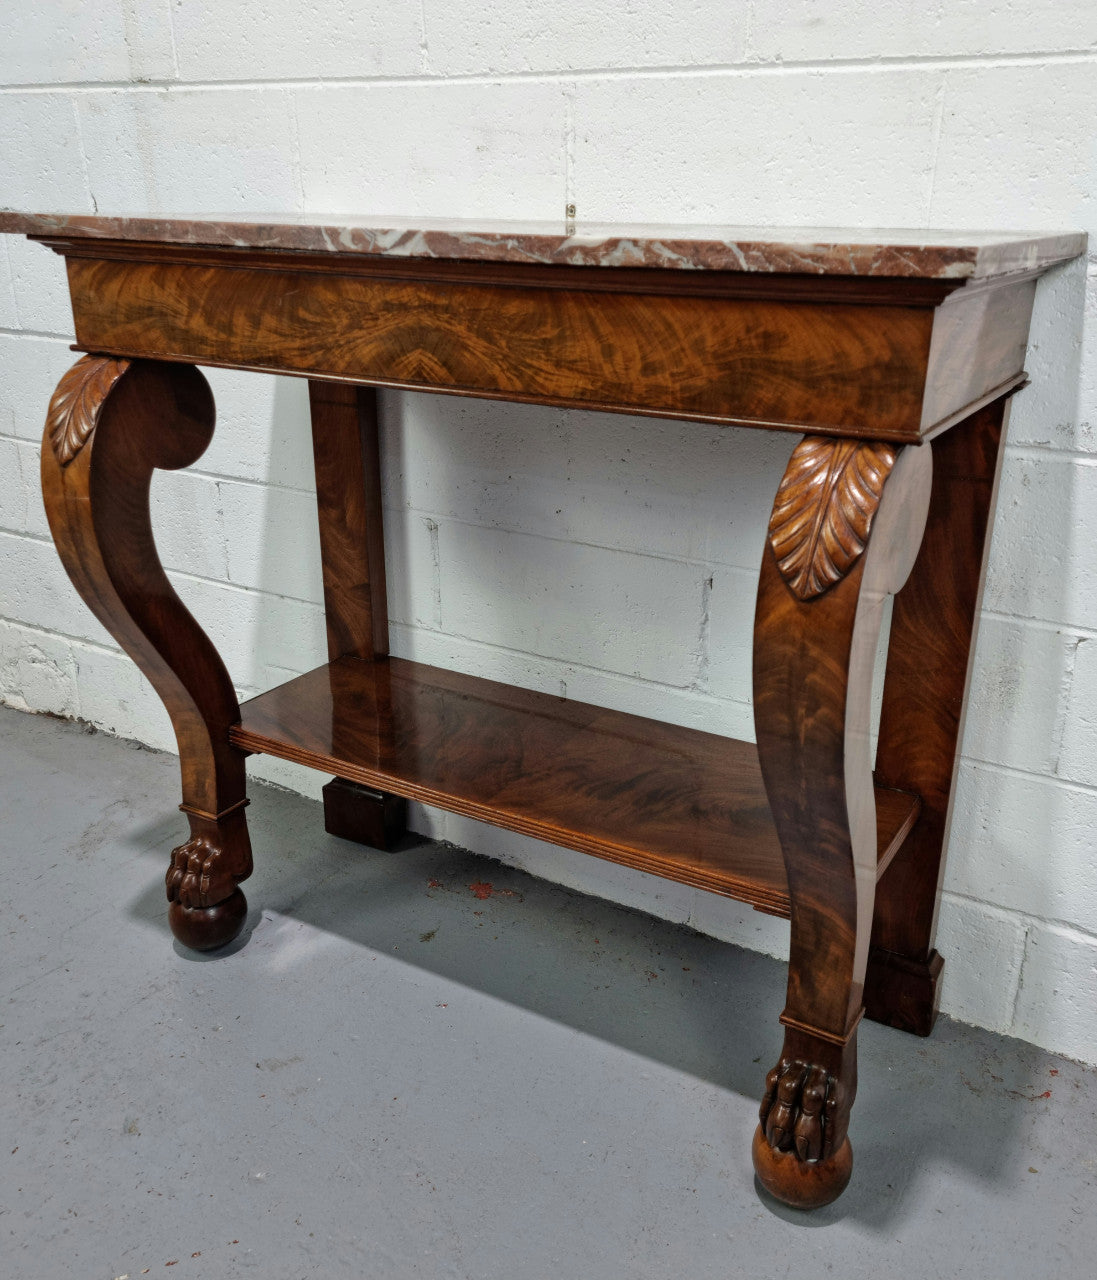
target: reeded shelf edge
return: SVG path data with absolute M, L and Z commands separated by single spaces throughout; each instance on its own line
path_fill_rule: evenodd
M 522 834 L 738 900 L 774 916 L 790 914 L 785 870 L 752 744 L 398 659 L 375 663 L 344 657 L 248 701 L 229 736 L 236 747 L 278 757 Z M 879 869 L 882 873 L 915 823 L 921 802 L 907 793 L 877 787 Z

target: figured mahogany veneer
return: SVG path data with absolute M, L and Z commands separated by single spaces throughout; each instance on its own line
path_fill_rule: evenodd
M 262 751 L 336 774 L 324 790 L 327 830 L 383 848 L 400 844 L 407 797 L 791 916 L 783 1051 L 766 1076 L 752 1158 L 762 1184 L 790 1205 L 816 1207 L 839 1196 L 854 1168 L 849 1124 L 857 1087 L 857 1028 L 863 1015 L 926 1035 L 934 1022 L 943 963 L 933 945 L 957 750 L 1009 398 L 1020 386 L 1036 275 L 1084 251 L 1084 236 L 802 232 L 767 240 L 749 228 L 560 230 L 322 222 L 104 218 L 0 214 L 0 229 L 25 231 L 65 254 L 81 359 L 61 380 L 48 411 L 42 451 L 44 502 L 60 555 L 83 598 L 156 686 L 177 733 L 190 838 L 173 851 L 167 881 L 171 930 L 190 947 L 217 948 L 242 929 L 247 909 L 239 884 L 252 870 L 243 792 L 245 754 Z M 389 657 L 377 395 L 378 385 L 800 432 L 775 498 L 763 551 L 754 626 L 752 699 L 758 747 Z M 329 663 L 239 707 L 228 672 L 164 575 L 152 538 L 148 493 L 154 468 L 190 465 L 211 438 L 214 405 L 197 363 L 308 377 Z M 887 597 L 895 598 L 874 777 L 870 750 L 872 670 Z
M 1024 273 L 959 289 L 955 281 L 826 278 L 824 286 L 791 275 L 760 280 L 738 273 L 631 270 L 401 260 L 393 262 L 292 253 L 259 255 L 228 248 L 177 248 L 113 242 L 77 246 L 51 241 L 66 254 L 78 344 L 85 350 L 545 404 L 903 442 L 926 439 L 1017 383 L 1022 365 L 1035 279 Z
M 744 901 L 772 914 L 789 915 L 787 877 L 754 745 L 395 658 L 379 663 L 344 657 L 246 702 L 230 735 L 234 745 L 335 773 L 341 777 Z M 899 848 L 918 814 L 918 799 L 895 789 L 877 788 L 878 856 L 881 871 Z

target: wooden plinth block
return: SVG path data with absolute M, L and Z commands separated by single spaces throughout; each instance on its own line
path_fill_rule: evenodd
M 864 995 L 867 1018 L 922 1037 L 930 1035 L 937 1016 L 944 959 L 936 950 L 932 951 L 927 960 L 913 960 L 874 946 L 870 951 L 866 975 Z
M 865 1017 L 915 1036 L 928 1036 L 937 1020 L 937 1007 L 941 999 L 941 975 L 946 960 L 936 951 L 929 952 L 928 960 L 912 960 L 874 946 L 869 952 L 864 988 Z
M 325 829 L 331 835 L 383 850 L 391 850 L 406 834 L 407 799 L 339 778 L 333 778 L 323 789 Z

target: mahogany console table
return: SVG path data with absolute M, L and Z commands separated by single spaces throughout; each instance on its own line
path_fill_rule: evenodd
M 933 1024 L 943 963 L 933 942 L 957 743 L 1008 400 L 1020 386 L 1036 276 L 1085 250 L 1085 236 L 756 231 L 733 228 L 572 228 L 243 218 L 232 221 L 0 214 L 0 231 L 27 233 L 65 255 L 79 349 L 87 352 L 62 379 L 50 402 L 41 457 L 45 503 L 58 551 L 79 593 L 157 688 L 177 731 L 189 839 L 173 851 L 166 881 L 172 931 L 186 946 L 216 949 L 240 932 L 252 859 L 245 817 L 245 755 L 266 751 L 335 774 L 325 796 L 328 827 L 382 846 L 399 831 L 401 797 L 410 797 L 792 917 L 784 1051 L 767 1077 L 753 1154 L 761 1182 L 788 1203 L 810 1208 L 838 1197 L 852 1172 L 847 1126 L 856 1088 L 856 1030 L 862 1015 L 924 1035 Z M 758 747 L 389 657 L 375 391 L 380 385 L 796 432 L 771 514 L 756 604 L 753 680 Z M 219 654 L 168 584 L 152 540 L 148 497 L 153 469 L 187 467 L 207 448 L 214 426 L 213 398 L 197 364 L 291 374 L 309 378 L 330 662 L 240 706 Z M 896 595 L 875 770 L 869 764 L 869 688 L 883 603 Z

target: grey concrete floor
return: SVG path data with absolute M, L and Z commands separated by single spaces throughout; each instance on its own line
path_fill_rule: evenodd
M 1093 1275 L 1097 1250 L 1097 1072 L 1025 1045 L 943 1020 L 927 1042 L 864 1024 L 852 1186 L 837 1204 L 809 1216 L 784 1209 L 756 1187 L 748 1158 L 762 1076 L 778 1052 L 783 965 L 447 847 L 425 842 L 385 855 L 325 836 L 318 804 L 257 783 L 249 813 L 258 867 L 247 888 L 252 910 L 243 940 L 214 960 L 188 953 L 169 938 L 162 884 L 168 849 L 181 835 L 175 759 L 64 723 L 0 709 L 3 972 L 0 1227 L 0 1276 L 31 1280 L 169 1275 L 175 1280 L 263 1277 L 704 1280 L 709 1277 L 1059 1277 Z

